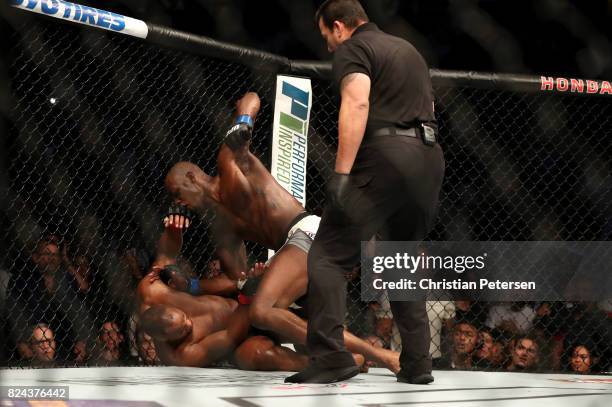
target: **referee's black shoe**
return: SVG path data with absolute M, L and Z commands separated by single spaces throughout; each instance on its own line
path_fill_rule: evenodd
M 414 384 L 423 385 L 428 384 L 434 381 L 434 377 L 429 373 L 424 373 L 416 375 L 410 375 L 403 370 L 399 370 L 401 371 L 397 375 L 397 381 L 400 382 Z
M 320 384 L 333 383 L 350 379 L 360 373 L 359 367 L 355 366 L 351 366 L 327 369 L 321 368 L 312 364 L 302 371 L 289 377 L 285 378 L 285 383 L 318 383 Z

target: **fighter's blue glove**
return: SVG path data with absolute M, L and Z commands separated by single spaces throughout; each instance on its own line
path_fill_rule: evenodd
M 193 295 L 199 295 L 200 293 L 200 280 L 197 278 L 191 278 L 189 281 L 189 285 L 188 289 L 190 294 Z

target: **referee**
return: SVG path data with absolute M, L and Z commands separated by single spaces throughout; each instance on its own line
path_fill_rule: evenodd
M 345 380 L 358 374 L 359 370 L 343 342 L 343 324 L 346 308 L 346 283 L 344 275 L 360 261 L 360 242 L 375 238 L 392 241 L 421 241 L 433 225 L 445 167 L 442 149 L 436 142 L 437 128 L 434 114 L 432 88 L 427 65 L 417 50 L 405 40 L 386 34 L 371 22 L 358 0 L 326 0 L 317 11 L 316 20 L 329 51 L 333 53 L 333 79 L 341 98 L 338 127 L 338 148 L 334 172 L 327 185 L 327 202 L 316 238 L 308 256 L 309 287 L 307 343 L 312 362 L 306 370 L 287 378 L 285 382 L 328 383 Z M 397 375 L 398 381 L 424 385 L 433 381 L 429 352 L 430 334 L 425 302 L 416 302 L 392 302 L 391 308 L 402 338 L 401 370 Z

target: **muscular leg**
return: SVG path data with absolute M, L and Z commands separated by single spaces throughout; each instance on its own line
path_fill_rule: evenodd
M 289 340 L 296 343 L 304 344 L 306 340 L 307 323 L 287 309 L 294 301 L 306 293 L 308 280 L 306 268 L 307 260 L 307 254 L 298 247 L 291 245 L 286 245 L 274 257 L 259 286 L 258 290 L 250 307 L 250 315 L 251 323 L 260 329 L 272 331 Z M 345 330 L 344 331 L 345 346 L 350 352 L 363 355 L 368 359 L 385 366 L 395 373 L 399 372 L 399 354 L 388 350 L 376 348 Z
M 272 331 L 286 338 L 295 338 L 302 334 L 301 326 L 295 325 L 295 319 L 288 319 L 287 314 L 292 314 L 286 310 L 294 301 L 306 293 L 308 280 L 306 268 L 307 260 L 307 254 L 298 247 L 291 245 L 286 245 L 273 257 L 250 306 L 250 318 L 252 325 L 260 329 Z
M 277 345 L 270 339 L 264 336 L 254 336 L 244 341 L 236 350 L 234 354 L 234 359 L 240 369 L 245 370 L 274 371 L 300 371 L 307 367 L 309 363 L 309 359 L 307 355 L 298 354 L 290 349 Z M 364 365 L 365 359 L 360 355 L 353 355 L 357 365 L 360 366 Z
M 344 339 L 346 348 L 354 354 L 361 354 L 368 360 L 372 360 L 396 373 L 400 370 L 399 363 L 399 353 L 385 349 L 377 348 L 352 334 L 344 329 Z M 295 343 L 305 344 L 307 331 L 307 322 L 303 320 L 288 310 L 275 308 L 275 312 L 282 318 L 286 320 L 285 324 L 290 324 L 296 328 L 296 336 L 290 336 L 285 338 Z M 269 330 L 274 331 L 274 329 Z

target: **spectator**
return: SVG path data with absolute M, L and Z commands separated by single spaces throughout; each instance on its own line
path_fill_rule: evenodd
M 129 350 L 129 354 L 130 358 L 134 359 L 138 359 L 139 355 L 138 328 L 138 312 L 134 310 L 134 313 L 128 318 L 127 335 L 128 344 Z
M 34 356 L 31 344 L 32 333 L 33 329 L 30 327 L 26 327 L 27 331 L 23 330 L 17 334 L 16 343 L 16 351 L 19 358 L 19 365 L 29 366 L 31 363 Z
M 32 364 L 39 367 L 52 366 L 56 360 L 56 344 L 54 332 L 51 329 L 47 324 L 40 323 L 35 325 L 32 331 L 29 345 L 32 356 Z
M 68 246 L 70 245 L 66 242 L 62 242 L 58 236 L 54 235 L 50 235 L 38 242 L 38 244 L 35 251 L 32 256 L 32 260 L 42 275 L 45 286 L 49 292 L 54 291 L 59 285 L 60 280 L 64 279 L 68 280 L 70 284 L 80 292 L 86 294 L 89 289 L 89 283 L 86 278 L 89 273 L 89 265 L 85 256 L 79 256 L 79 263 L 75 264 L 69 255 Z
M 474 363 L 478 368 L 491 369 L 496 369 L 502 366 L 505 362 L 504 345 L 499 341 L 495 340 L 492 330 L 486 329 L 481 329 L 478 335 L 479 339 L 477 349 L 475 353 Z
M 429 321 L 431 341 L 430 344 L 430 352 L 434 366 L 439 364 L 442 354 L 442 347 L 441 338 L 443 331 L 447 332 L 451 329 L 453 320 L 455 316 L 455 306 L 453 302 L 449 301 L 427 301 L 427 312 Z
M 472 325 L 466 322 L 460 322 L 454 326 L 452 334 L 452 343 L 450 355 L 440 361 L 439 368 L 462 369 L 472 369 L 472 358 L 478 339 L 478 330 Z
M 138 346 L 138 350 L 139 358 L 141 362 L 147 365 L 158 365 L 161 363 L 158 357 L 153 339 L 147 334 L 141 331 L 137 333 Z
M 141 280 L 148 271 L 152 263 L 154 254 L 147 250 L 132 247 L 124 251 L 120 258 L 121 262 L 122 272 L 132 276 L 133 280 L 134 286 Z
M 370 310 L 374 311 L 374 334 L 383 340 L 386 348 L 396 351 L 401 351 L 401 338 L 397 327 L 394 322 L 387 293 L 385 291 L 378 302 L 369 303 Z
M 350 272 L 344 274 L 345 280 L 349 283 L 353 283 L 357 282 L 359 277 L 360 277 L 361 273 L 360 265 L 353 267 Z
M 488 313 L 487 306 L 485 303 L 471 300 L 454 300 L 455 310 L 455 319 L 456 323 L 462 322 L 466 322 L 474 326 L 483 326 Z
M 86 343 L 85 341 L 77 341 L 74 346 L 73 348 L 73 352 L 74 362 L 78 365 L 83 365 L 86 363 L 89 356 Z
M 66 241 L 62 244 L 60 244 L 61 248 L 62 263 L 66 271 L 68 271 L 75 284 L 78 288 L 79 293 L 84 295 L 88 293 L 90 289 L 92 276 L 89 259 L 85 255 L 81 254 L 71 257 L 68 250 L 69 245 Z
M 594 355 L 592 351 L 592 347 L 590 348 L 585 345 L 580 344 L 574 346 L 570 349 L 571 351 L 571 356 L 569 362 L 569 370 L 575 373 L 584 374 L 589 374 L 593 370 L 593 366 L 597 364 L 597 359 Z
M 553 308 L 550 323 L 548 329 L 553 331 L 561 338 L 562 342 L 560 349 L 555 356 L 558 360 L 554 361 L 559 368 L 562 364 L 561 360 L 563 354 L 567 354 L 574 344 L 591 344 L 598 347 L 599 352 L 599 368 L 602 370 L 608 370 L 612 361 L 612 319 L 608 318 L 606 313 L 597 308 L 596 303 L 586 302 L 569 302 L 557 304 Z
M 124 335 L 122 334 L 118 324 L 113 321 L 107 321 L 102 324 L 96 343 L 96 363 L 100 364 L 111 365 L 119 364 L 123 358 L 123 349 Z
M 22 326 L 27 326 L 39 323 L 45 323 L 55 327 L 54 337 L 59 355 L 59 359 L 66 361 L 69 357 L 69 353 L 77 341 L 85 341 L 91 332 L 91 321 L 84 305 L 78 294 L 80 285 L 74 280 L 75 269 L 67 264 L 60 248 L 59 239 L 55 236 L 51 236 L 39 241 L 31 257 L 31 266 L 25 269 L 26 273 L 14 277 L 9 284 L 9 292 L 11 321 L 15 332 L 19 332 Z
M 496 328 L 510 335 L 523 334 L 531 330 L 535 319 L 538 313 L 533 309 L 531 305 L 525 302 L 514 302 L 503 304 L 495 305 L 490 308 L 485 325 L 491 329 Z
M 383 342 L 389 346 L 390 344 L 393 332 L 393 326 L 394 322 L 392 316 L 385 316 L 376 319 L 375 326 L 375 335 L 380 338 L 381 338 Z
M 511 348 L 510 355 L 511 359 L 510 363 L 507 367 L 507 371 L 530 371 L 535 370 L 539 361 L 539 347 L 535 339 L 528 336 L 523 336 L 511 342 Z
M 146 251 L 142 251 L 133 249 L 123 250 L 118 250 L 110 248 L 105 258 L 101 259 L 100 263 L 97 268 L 99 271 L 99 276 L 100 292 L 104 294 L 95 299 L 99 308 L 110 309 L 114 310 L 105 314 L 110 315 L 116 321 L 128 321 L 130 317 L 138 306 L 135 293 L 137 285 L 148 270 L 141 269 L 147 261 Z

